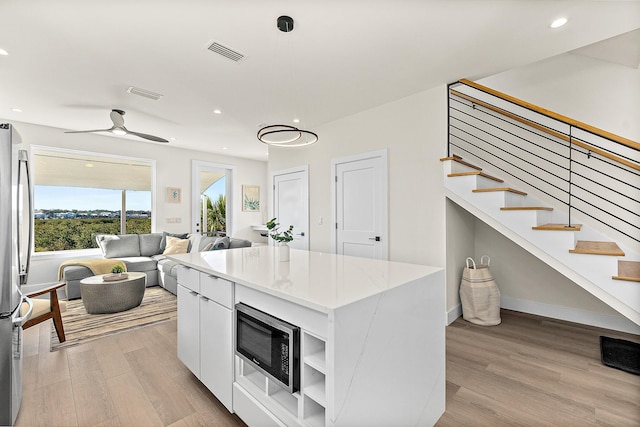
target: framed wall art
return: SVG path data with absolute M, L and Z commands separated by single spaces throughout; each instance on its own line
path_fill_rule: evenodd
M 167 199 L 167 202 L 172 203 L 180 203 L 181 201 L 181 188 L 175 187 L 167 187 L 167 191 L 166 195 Z
M 255 185 L 242 185 L 242 211 L 255 212 L 260 211 L 260 187 Z

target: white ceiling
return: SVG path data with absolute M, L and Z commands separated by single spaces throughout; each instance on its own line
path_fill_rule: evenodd
M 0 47 L 10 53 L 0 57 L 0 118 L 52 126 L 67 130 L 101 129 L 110 127 L 109 111 L 114 108 L 126 110 L 125 125 L 131 130 L 171 139 L 174 146 L 263 160 L 268 150 L 255 137 L 261 123 L 289 123 L 296 116 L 302 119 L 301 126 L 313 130 L 321 124 L 464 77 L 474 79 L 547 58 L 640 28 L 640 1 L 449 0 L 182 0 L 92 0 L 0 0 Z M 234 62 L 205 49 L 214 40 L 247 56 L 239 63 Z M 295 31 L 286 34 L 276 30 L 276 18 L 285 13 L 295 19 Z M 164 95 L 158 102 L 126 92 L 130 85 Z M 566 16 L 570 22 L 560 29 L 550 30 L 549 23 L 558 16 Z M 68 134 L 68 138 L 82 139 L 84 134 Z M 114 138 L 114 143 L 124 143 L 126 138 Z M 213 109 L 221 109 L 223 113 L 215 116 Z M 10 110 L 20 107 L 22 114 Z

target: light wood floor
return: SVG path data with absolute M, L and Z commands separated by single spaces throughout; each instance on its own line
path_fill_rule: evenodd
M 236 416 L 231 414 L 191 373 L 178 359 L 176 354 L 177 342 L 176 321 L 171 321 L 108 337 L 75 347 L 49 352 L 51 323 L 48 321 L 24 331 L 24 347 L 25 351 L 22 405 L 16 422 L 17 426 L 168 426 L 177 427 L 206 426 L 221 427 L 246 425 Z
M 614 336 L 638 341 L 638 337 L 504 310 L 502 315 L 503 323 L 495 327 L 479 327 L 459 319 L 447 328 L 447 409 L 437 426 L 499 426 L 503 425 L 536 426 L 640 426 L 640 377 L 600 365 L 598 335 Z M 25 330 L 24 396 L 17 426 L 142 426 L 146 425 L 185 426 L 243 426 L 242 421 L 230 414 L 216 399 L 178 360 L 176 354 L 176 321 L 136 330 L 57 352 L 50 352 L 50 322 Z
M 459 318 L 446 331 L 447 349 L 446 368 L 447 390 L 446 412 L 437 423 L 438 427 L 451 426 L 640 426 L 640 377 L 602 365 L 600 361 L 599 335 L 605 335 L 640 342 L 640 337 L 516 312 L 502 310 L 502 325 L 491 327 L 473 325 Z

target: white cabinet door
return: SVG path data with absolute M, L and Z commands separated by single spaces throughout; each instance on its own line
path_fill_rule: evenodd
M 191 291 L 178 283 L 177 307 L 178 358 L 200 379 L 200 334 L 199 295 L 195 291 Z
M 233 311 L 205 297 L 200 296 L 200 341 L 201 381 L 225 406 L 229 411 L 233 413 L 232 396 L 233 372 L 233 360 L 232 335 L 233 327 L 232 323 Z

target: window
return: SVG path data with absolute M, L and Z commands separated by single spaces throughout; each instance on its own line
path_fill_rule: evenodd
M 40 147 L 32 147 L 32 166 L 34 186 L 34 252 L 74 250 L 96 248 L 95 235 L 102 234 L 148 233 L 152 230 L 152 206 L 153 192 L 152 188 L 154 161 L 120 157 L 101 154 Z

